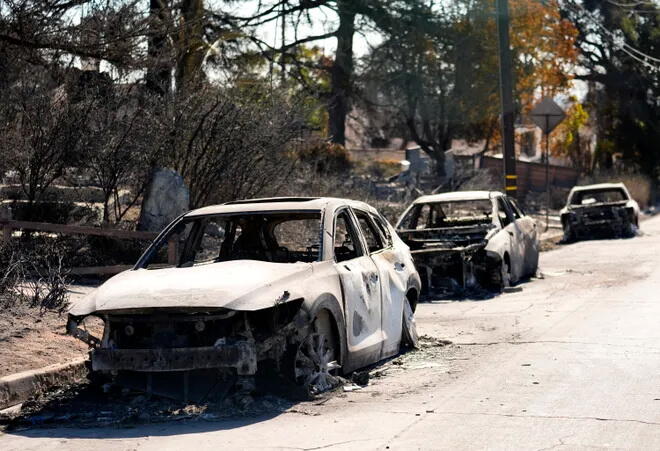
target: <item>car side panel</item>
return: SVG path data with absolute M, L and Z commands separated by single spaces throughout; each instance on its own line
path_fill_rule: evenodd
M 340 278 L 345 306 L 346 329 L 348 356 L 346 364 L 348 371 L 380 360 L 383 338 L 381 323 L 381 292 L 377 266 L 369 256 L 362 256 L 351 260 L 333 264 Z
M 402 330 L 403 304 L 406 295 L 408 274 L 405 270 L 406 264 L 404 259 L 393 246 L 371 255 L 372 259 L 378 268 L 380 278 L 382 306 L 381 319 L 383 338 L 383 347 L 380 358 L 386 358 L 398 353 L 400 344 Z

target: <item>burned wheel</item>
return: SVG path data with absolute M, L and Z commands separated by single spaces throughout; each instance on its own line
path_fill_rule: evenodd
M 629 221 L 624 224 L 624 225 L 621 232 L 621 237 L 626 238 L 631 238 L 635 236 L 636 234 L 636 227 L 633 221 Z
M 332 326 L 327 314 L 318 317 L 315 321 L 314 330 L 303 339 L 297 348 L 294 360 L 294 376 L 296 384 L 312 396 L 328 391 L 338 386 L 340 382 L 336 374 L 340 367 L 337 361 L 338 352 Z
M 417 349 L 419 346 L 419 340 L 413 311 L 409 299 L 405 297 L 404 302 L 402 332 L 402 345 Z
M 507 258 L 505 257 L 492 268 L 490 275 L 490 285 L 491 289 L 497 292 L 502 292 L 511 285 L 511 277 L 510 266 Z
M 575 241 L 576 237 L 575 231 L 574 230 L 570 223 L 566 223 L 564 226 L 563 233 L 563 242 L 566 243 L 570 243 L 574 241 Z

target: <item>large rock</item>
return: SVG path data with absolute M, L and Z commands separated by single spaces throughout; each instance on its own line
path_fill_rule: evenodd
M 183 179 L 175 170 L 160 168 L 153 173 L 151 182 L 144 199 L 140 216 L 139 229 L 146 231 L 160 231 L 174 219 L 189 210 L 190 198 L 189 190 Z

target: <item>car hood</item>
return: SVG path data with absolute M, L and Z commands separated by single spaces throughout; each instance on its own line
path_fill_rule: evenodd
M 239 260 L 182 268 L 142 269 L 125 271 L 109 280 L 89 295 L 72 305 L 69 313 L 77 317 L 97 312 L 133 309 L 176 308 L 225 308 L 235 310 L 252 311 L 271 307 L 278 303 L 301 298 L 305 280 L 312 275 L 312 265 L 308 263 L 274 263 L 250 260 Z

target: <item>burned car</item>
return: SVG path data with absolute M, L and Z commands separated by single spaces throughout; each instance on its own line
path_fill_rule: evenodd
M 328 198 L 276 198 L 231 202 L 190 211 L 171 223 L 144 253 L 133 269 L 116 275 L 70 309 L 67 331 L 90 345 L 91 373 L 114 378 L 129 377 L 140 380 L 145 390 L 154 390 L 155 378 L 167 376 L 186 391 L 190 375 L 205 372 L 247 384 L 260 368 L 271 367 L 311 394 L 333 388 L 339 376 L 398 353 L 403 342 L 416 343 L 413 315 L 421 285 L 408 248 L 399 238 L 390 224 L 373 208 L 362 202 Z M 87 318 L 100 318 L 103 322 L 103 336 L 94 337 L 85 327 Z
M 525 277 L 534 275 L 538 269 L 539 245 L 536 222 L 524 213 L 516 201 L 499 192 L 477 191 L 465 191 L 439 194 L 419 197 L 404 213 L 396 225 L 397 232 L 410 249 L 422 281 L 423 293 L 428 294 L 454 292 L 476 287 L 499 290 Z
M 564 236 L 564 242 L 570 242 L 582 238 L 587 238 L 597 236 L 611 236 L 632 237 L 639 225 L 639 206 L 631 197 L 627 189 L 623 183 L 606 183 L 601 184 L 573 187 L 568 196 L 566 206 L 561 210 L 560 215 Z

